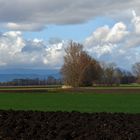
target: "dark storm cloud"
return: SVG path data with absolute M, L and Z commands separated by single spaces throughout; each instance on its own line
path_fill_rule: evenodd
M 82 23 L 94 18 L 98 16 L 112 16 L 110 17 L 122 16 L 126 17 L 130 14 L 129 12 L 134 9 L 137 13 L 139 11 L 140 1 L 138 0 L 129 0 L 125 1 L 119 0 L 118 1 L 114 0 L 65 0 L 14 0 L 0 0 L 0 20 L 1 24 L 4 24 L 4 26 L 10 29 L 18 30 L 40 30 L 46 27 L 45 26 L 45 25 L 52 24 L 73 24 Z M 28 25 L 32 24 L 32 26 L 31 27 Z

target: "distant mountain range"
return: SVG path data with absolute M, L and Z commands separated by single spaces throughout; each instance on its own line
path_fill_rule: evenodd
M 52 76 L 56 78 L 60 78 L 61 77 L 60 74 L 60 70 L 56 69 L 58 70 L 54 69 L 0 69 L 0 82 L 5 82 L 10 81 L 14 79 L 20 79 L 20 78 L 22 79 L 29 78 L 33 79 L 37 78 L 41 79 L 45 79 L 49 76 Z

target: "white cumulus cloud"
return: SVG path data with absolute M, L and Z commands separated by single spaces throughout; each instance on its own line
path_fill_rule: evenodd
M 135 11 L 133 9 L 132 13 L 133 11 L 133 18 L 132 23 L 134 24 L 135 32 L 136 34 L 140 34 L 140 16 L 137 16 Z
M 90 54 L 91 55 L 99 60 L 104 61 L 114 62 L 119 66 L 125 68 L 129 68 L 131 67 L 133 63 L 140 61 L 140 44 L 139 21 L 139 17 L 133 10 L 133 19 L 128 22 L 121 22 L 123 21 L 118 22 L 111 27 L 107 25 L 105 25 L 102 27 L 97 28 L 91 35 L 84 40 L 84 42 L 85 50 L 89 52 Z M 64 50 L 67 45 L 68 41 L 63 41 L 58 38 L 52 38 L 47 42 L 44 40 L 36 38 L 31 40 L 24 39 L 22 32 L 18 31 L 8 31 L 10 32 L 1 33 L 0 36 L 0 67 L 16 67 L 21 68 L 19 67 L 30 68 L 60 68 L 63 63 L 63 57 L 65 53 Z
M 9 31 L 11 32 L 6 32 L 0 35 L 0 66 L 19 68 L 57 68 L 61 66 L 63 62 L 64 49 L 65 47 L 66 42 L 62 41 L 56 44 L 49 44 L 45 43 L 45 41 L 38 39 L 28 40 L 24 39 L 21 32 L 17 31 Z
M 19 30 L 26 31 L 39 31 L 45 28 L 45 25 L 40 23 L 7 23 L 2 26 L 10 30 L 15 30 L 15 31 Z
M 92 56 L 97 58 L 100 60 L 104 61 L 115 62 L 120 66 L 124 68 L 129 68 L 136 62 L 140 61 L 139 57 L 140 55 L 140 31 L 140 17 L 136 15 L 135 11 L 132 11 L 133 15 L 132 23 L 131 20 L 129 24 L 127 24 L 120 22 L 116 23 L 113 27 L 110 27 L 106 25 L 95 30 L 92 34 L 92 35 L 86 38 L 84 43 L 87 50 Z M 134 28 L 129 28 L 129 27 L 133 27 Z

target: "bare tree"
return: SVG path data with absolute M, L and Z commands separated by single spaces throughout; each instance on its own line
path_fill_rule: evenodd
M 92 82 L 96 83 L 96 81 L 100 79 L 101 75 L 101 67 L 99 63 L 99 62 L 92 58 L 88 55 L 86 53 L 85 61 L 83 61 L 83 59 L 81 56 L 81 64 L 82 68 L 81 66 L 81 71 L 79 79 L 79 82 L 81 86 L 90 86 L 94 83 Z M 86 62 L 84 63 L 82 62 Z M 83 64 L 83 67 L 82 65 Z
M 66 55 L 64 57 L 64 64 L 61 69 L 61 73 L 62 73 L 64 81 L 65 84 L 75 86 L 73 87 L 78 86 L 78 82 L 79 78 L 78 80 L 79 72 L 79 68 L 80 68 L 78 64 L 79 64 L 79 60 L 83 47 L 81 44 L 73 43 L 75 42 L 70 42 L 68 47 L 65 49 Z
M 93 80 L 94 80 L 98 79 L 99 75 L 99 71 L 98 69 L 100 66 L 98 62 L 90 56 L 83 50 L 83 45 L 74 42 L 70 42 L 68 48 L 67 46 L 66 51 L 65 49 L 66 55 L 64 57 L 64 64 L 61 69 L 61 73 L 62 73 L 65 84 L 70 85 L 75 87 L 78 86 L 82 86 L 91 85 Z
M 107 63 L 103 63 L 101 64 L 102 70 L 102 82 L 105 84 L 112 86 L 114 82 L 115 74 L 116 65 L 114 63 L 110 63 L 106 64 Z
M 115 81 L 114 81 L 117 86 L 119 86 L 121 82 L 123 75 L 122 70 L 120 68 L 116 68 L 114 72 L 114 77 Z
M 140 83 L 140 62 L 138 62 L 134 64 L 132 68 L 132 69 L 134 73 L 137 78 L 137 82 Z

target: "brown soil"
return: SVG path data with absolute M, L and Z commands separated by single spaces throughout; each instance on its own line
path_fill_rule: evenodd
M 83 92 L 87 93 L 85 92 L 92 93 L 101 93 L 105 94 L 103 93 L 108 94 L 117 94 L 115 93 L 120 94 L 140 94 L 140 88 L 136 89 L 138 88 L 114 88 L 108 89 L 110 88 L 104 89 L 90 88 L 84 88 L 86 89 L 82 88 L 79 88 L 75 89 L 69 89 L 70 92 Z
M 97 93 L 101 94 L 99 93 L 105 94 L 103 93 L 108 94 L 117 94 L 115 93 L 120 94 L 140 94 L 140 88 L 118 88 L 120 87 L 116 88 L 118 87 L 108 88 L 101 89 L 99 88 L 100 89 L 96 88 L 92 88 L 88 87 L 90 88 L 79 88 L 63 89 L 59 89 L 61 88 L 56 89 L 52 89 L 52 90 L 45 88 L 41 89 L 41 88 L 36 89 L 28 88 L 24 88 L 10 89 L 6 88 L 8 89 L 0 89 L 0 93 Z
M 71 112 L 72 113 L 64 112 L 44 112 L 22 111 L 11 111 L 13 110 L 5 111 L 1 110 L 0 113 L 0 140 L 140 140 L 140 114 L 133 114 L 113 113 L 115 114 L 107 113 L 95 113 L 91 114 L 87 113 Z

